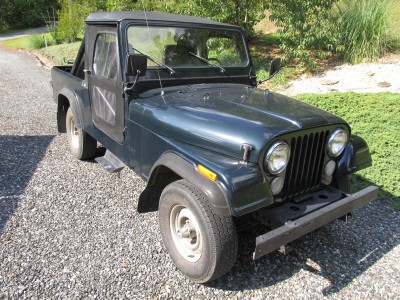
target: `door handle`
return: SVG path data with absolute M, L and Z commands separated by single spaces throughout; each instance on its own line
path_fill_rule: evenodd
M 87 69 L 82 70 L 85 71 L 83 72 L 89 75 L 93 74 L 92 73 L 92 71 Z

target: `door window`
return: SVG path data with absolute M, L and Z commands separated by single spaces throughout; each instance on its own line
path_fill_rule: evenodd
M 116 115 L 116 92 L 110 87 L 115 86 L 118 76 L 118 52 L 116 35 L 111 33 L 100 33 L 97 37 L 95 46 L 93 64 L 93 75 L 99 79 L 94 84 L 92 93 L 92 101 L 95 113 L 99 118 L 111 125 L 115 125 Z
M 95 75 L 107 78 L 113 80 L 117 80 L 118 69 L 117 54 L 117 39 L 115 34 L 107 33 L 102 33 L 98 35 L 95 46 L 95 51 L 93 63 L 93 71 Z

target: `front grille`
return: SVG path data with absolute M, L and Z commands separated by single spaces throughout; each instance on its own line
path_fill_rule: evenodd
M 304 135 L 291 138 L 290 142 L 291 156 L 287 167 L 284 186 L 281 195 L 283 200 L 290 198 L 295 197 L 307 192 L 311 192 L 316 190 L 320 187 L 324 161 L 325 157 L 325 146 L 329 135 L 329 131 L 316 132 L 308 133 Z

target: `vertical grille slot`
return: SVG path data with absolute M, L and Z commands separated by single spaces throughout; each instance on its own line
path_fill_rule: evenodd
M 284 187 L 282 193 L 282 198 L 286 199 L 300 195 L 306 192 L 310 192 L 319 188 L 321 179 L 325 154 L 325 147 L 326 141 L 329 131 L 324 131 L 320 132 L 316 132 L 292 138 L 290 142 L 291 150 L 291 157 L 287 167 Z

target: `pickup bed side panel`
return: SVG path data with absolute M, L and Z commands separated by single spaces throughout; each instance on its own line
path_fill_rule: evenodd
M 58 114 L 66 114 L 67 107 L 65 105 L 65 100 L 68 100 L 68 106 L 71 108 L 76 119 L 76 126 L 83 129 L 89 133 L 89 129 L 92 125 L 90 103 L 88 91 L 85 81 L 77 77 L 66 71 L 61 67 L 53 67 L 51 71 L 53 88 L 53 95 L 54 99 L 57 104 L 57 110 Z M 60 121 L 62 121 L 62 117 L 59 117 L 58 127 L 62 132 Z

